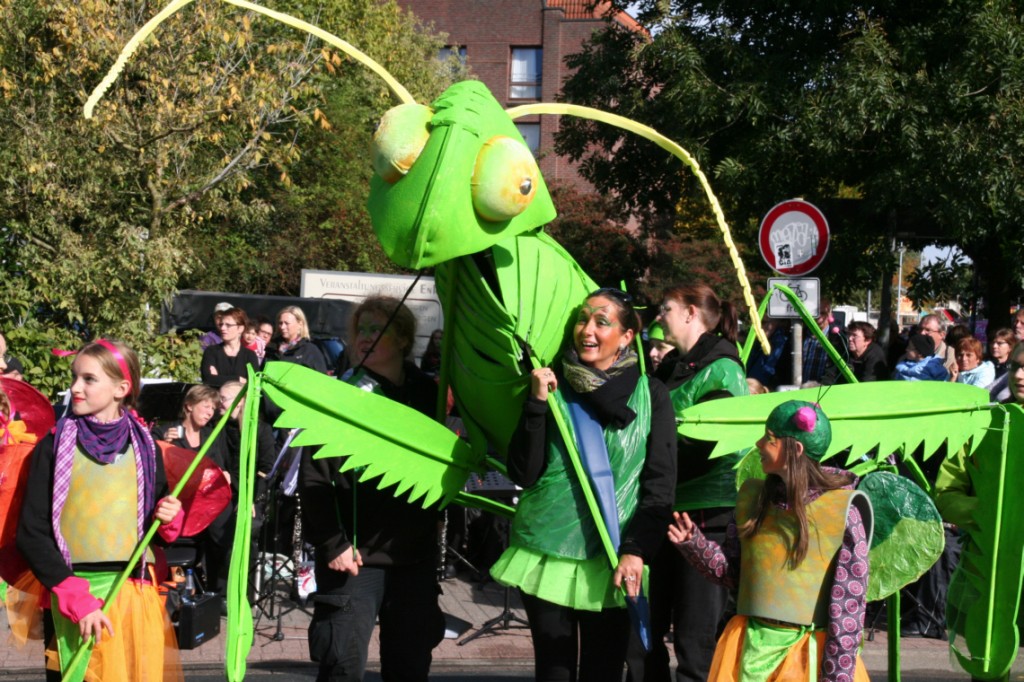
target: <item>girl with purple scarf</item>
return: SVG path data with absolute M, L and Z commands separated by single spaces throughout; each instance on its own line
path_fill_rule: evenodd
M 153 519 L 161 521 L 159 536 L 168 543 L 179 536 L 185 518 L 179 499 L 166 495 L 167 482 L 161 458 L 150 435 L 131 409 L 138 399 L 140 370 L 137 355 L 124 344 L 103 339 L 85 345 L 76 355 L 72 366 L 71 415 L 59 421 L 54 432 L 40 441 L 32 455 L 28 481 L 18 529 L 17 545 L 36 577 L 51 593 L 51 610 L 44 619 L 48 678 L 59 679 L 82 640 L 94 635 L 96 642 L 85 678 L 108 680 L 182 679 L 173 631 L 157 591 L 150 550 L 131 579 L 124 585 L 107 614 L 102 611 L 103 599 Z

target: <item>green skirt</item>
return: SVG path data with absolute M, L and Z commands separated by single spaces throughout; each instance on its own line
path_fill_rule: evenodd
M 549 602 L 574 609 L 597 612 L 607 608 L 625 608 L 624 593 L 612 584 L 613 571 L 604 555 L 584 560 L 571 559 L 544 554 L 527 548 L 513 546 L 508 548 L 491 568 L 491 575 L 500 584 L 519 588 L 524 592 Z M 644 585 L 646 590 L 647 566 L 644 567 Z

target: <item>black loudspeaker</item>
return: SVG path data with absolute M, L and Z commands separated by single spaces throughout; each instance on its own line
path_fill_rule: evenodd
M 199 595 L 196 595 L 195 599 L 181 604 L 177 626 L 177 634 L 179 649 L 188 650 L 195 649 L 207 641 L 216 637 L 220 631 L 220 596 L 212 592 Z
M 147 423 L 173 421 L 179 418 L 184 397 L 193 384 L 178 382 L 170 382 L 150 383 L 144 382 L 140 391 L 137 412 Z

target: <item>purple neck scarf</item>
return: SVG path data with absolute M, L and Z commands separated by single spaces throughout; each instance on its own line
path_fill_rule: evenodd
M 66 562 L 70 565 L 70 555 L 65 541 L 60 532 L 60 516 L 70 488 L 70 481 L 75 450 L 78 446 L 89 456 L 104 464 L 110 464 L 125 450 L 130 439 L 133 448 L 136 464 L 137 492 L 137 529 L 139 537 L 143 536 L 145 523 L 155 505 L 156 448 L 149 431 L 129 413 L 123 411 L 121 416 L 112 422 L 102 423 L 91 416 L 69 416 L 58 422 L 55 435 L 55 451 L 52 526 L 58 546 Z
M 124 452 L 131 434 L 132 418 L 123 413 L 118 419 L 108 422 L 101 422 L 90 416 L 76 418 L 77 426 L 77 442 L 84 452 L 94 459 L 104 464 L 109 464 L 115 461 L 118 455 Z M 57 438 L 59 443 L 62 427 L 67 425 L 67 421 L 62 421 L 57 430 Z

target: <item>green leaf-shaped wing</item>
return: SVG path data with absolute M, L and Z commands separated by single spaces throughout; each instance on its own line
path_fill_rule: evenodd
M 866 597 L 868 601 L 877 601 L 885 598 L 919 578 L 937 561 L 943 552 L 945 541 L 942 519 L 928 494 L 910 479 L 891 472 L 877 471 L 866 475 L 858 485 L 858 490 L 866 494 L 871 502 L 873 519 L 870 551 L 869 555 L 871 570 Z
M 971 482 L 979 502 L 974 514 L 977 530 L 971 532 L 961 554 L 960 563 L 949 588 L 947 612 L 952 648 L 964 670 L 977 679 L 1004 679 L 1017 655 L 1019 636 L 1015 621 L 1021 593 L 1022 567 L 1024 556 L 1024 516 L 1021 509 L 1020 481 L 1024 479 L 1024 410 L 1015 404 L 993 408 L 991 426 L 968 465 Z
M 264 369 L 264 389 L 267 396 L 284 411 L 274 425 L 280 428 L 300 428 L 304 430 L 292 443 L 297 446 L 321 446 L 316 458 L 345 457 L 340 470 L 361 470 L 359 479 L 362 483 L 379 477 L 378 489 L 395 486 L 395 496 L 407 496 L 410 502 L 421 500 L 424 508 L 439 501 L 443 506 L 454 500 L 461 490 L 470 472 L 484 469 L 466 443 L 443 425 L 408 407 L 381 396 L 365 391 L 305 367 L 292 363 L 270 362 Z
M 956 450 L 973 438 L 976 444 L 990 421 L 988 391 L 972 386 L 946 382 L 919 382 L 886 381 L 823 387 L 788 392 L 729 398 L 701 403 L 682 411 L 679 434 L 694 439 L 717 442 L 711 457 L 722 456 L 751 446 L 764 434 L 764 424 L 773 407 L 789 400 L 802 400 L 819 403 L 831 422 L 833 437 L 826 458 L 850 447 L 852 460 L 877 447 L 882 457 L 897 451 L 911 452 L 920 444 L 930 456 L 946 441 L 951 451 Z

